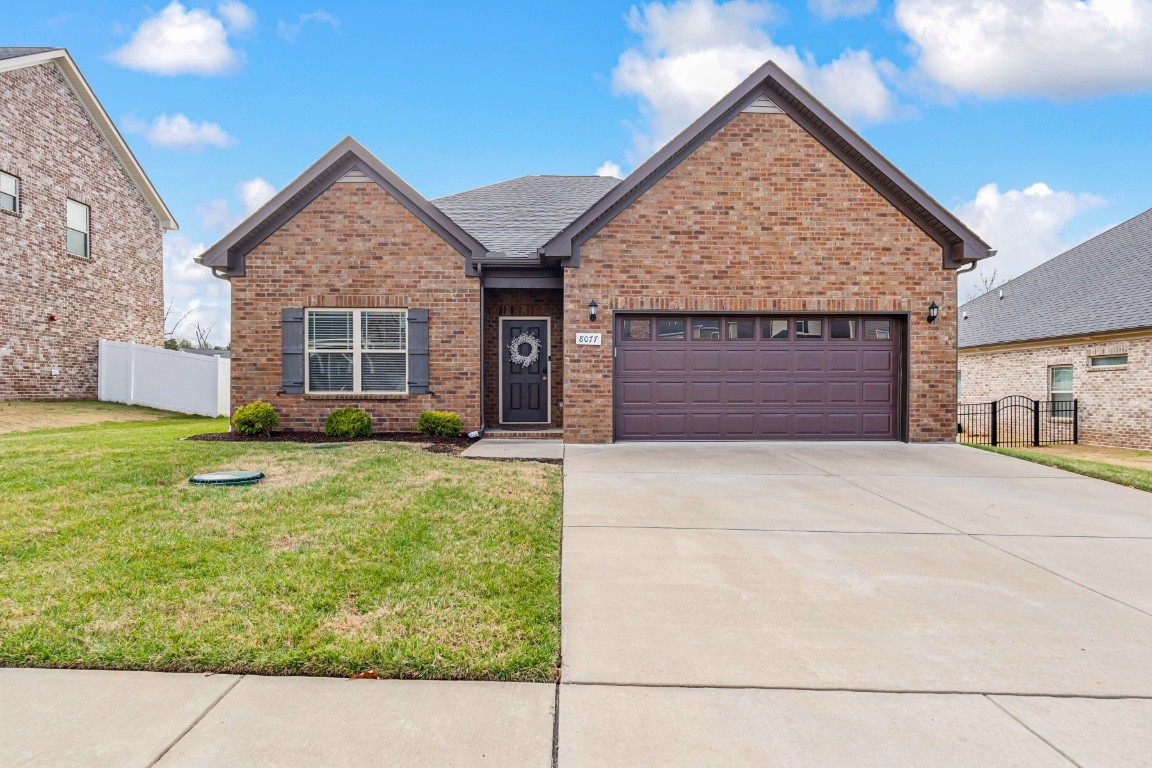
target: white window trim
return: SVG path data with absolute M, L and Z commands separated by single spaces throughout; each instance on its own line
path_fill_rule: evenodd
M 5 176 L 13 180 L 15 188 L 14 196 L 14 209 L 10 209 L 4 208 L 3 210 L 11 214 L 20 214 L 22 207 L 22 181 L 20 177 L 4 171 L 0 171 L 0 176 Z
M 409 394 L 409 333 L 407 308 L 328 308 L 305 309 L 304 326 L 304 393 L 310 395 L 353 396 L 396 396 Z M 353 353 L 353 390 L 315 390 L 310 388 L 310 358 L 312 353 Z M 353 333 L 352 350 L 314 349 L 310 346 L 308 330 L 310 315 L 315 314 L 347 313 L 352 312 L 352 329 Z M 405 321 L 404 346 L 402 350 L 363 349 L 362 344 L 362 316 L 364 312 L 373 313 L 388 313 L 402 315 Z M 390 354 L 401 356 L 404 361 L 404 390 L 375 390 L 363 391 L 362 386 L 362 356 L 365 352 L 372 354 Z
M 1122 370 L 1127 368 L 1129 364 L 1128 353 L 1120 353 L 1093 355 L 1089 355 L 1088 371 L 1109 371 Z M 1112 357 L 1124 357 L 1125 361 L 1121 363 L 1097 365 L 1095 361 L 1101 358 L 1110 358 Z
M 65 237 L 65 250 L 67 254 L 77 258 L 81 258 L 86 259 L 91 258 L 91 206 L 88 205 L 72 198 L 66 198 L 66 207 L 65 216 L 66 228 Z M 78 230 L 73 228 L 68 225 L 68 203 L 72 203 L 81 206 L 85 209 L 85 218 L 86 230 Z M 68 248 L 67 237 L 68 231 L 73 231 L 78 232 L 84 235 L 84 254 L 74 254 Z

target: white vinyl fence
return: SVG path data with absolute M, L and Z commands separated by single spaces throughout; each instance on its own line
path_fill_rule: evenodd
M 98 400 L 147 406 L 172 411 L 208 416 L 229 415 L 230 385 L 230 360 L 222 357 L 192 354 L 129 343 L 99 340 Z

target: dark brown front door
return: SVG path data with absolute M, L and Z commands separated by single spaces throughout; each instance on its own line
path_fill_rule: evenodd
M 501 396 L 500 411 L 502 424 L 547 424 L 550 420 L 548 370 L 549 348 L 549 320 L 545 318 L 501 318 Z
M 904 334 L 900 318 L 852 316 L 620 316 L 616 319 L 615 427 L 617 439 L 686 440 L 792 439 L 889 440 L 899 438 L 900 358 Z

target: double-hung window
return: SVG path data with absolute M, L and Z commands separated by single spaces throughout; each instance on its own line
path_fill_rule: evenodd
M 1049 367 L 1049 395 L 1053 403 L 1053 416 L 1061 418 L 1071 418 L 1073 413 L 1073 402 L 1074 398 L 1073 383 L 1073 367 L 1068 365 Z
M 89 256 L 90 214 L 88 206 L 70 199 L 66 203 L 67 208 L 66 213 L 67 221 L 66 226 L 67 252 L 74 256 L 85 258 Z
M 19 213 L 20 209 L 20 180 L 15 176 L 0 171 L 0 208 L 15 213 Z
M 403 394 L 408 392 L 407 340 L 407 311 L 403 309 L 309 309 L 306 313 L 306 393 Z

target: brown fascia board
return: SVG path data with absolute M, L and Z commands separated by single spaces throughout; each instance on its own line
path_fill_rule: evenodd
M 473 277 L 476 273 L 472 260 L 488 253 L 483 245 L 402 179 L 351 136 L 341 141 L 269 201 L 196 259 L 223 278 L 245 276 L 245 256 L 350 170 L 359 170 L 381 186 L 394 198 L 463 256 L 465 273 Z
M 569 267 L 579 266 L 580 246 L 760 96 L 767 96 L 822 144 L 942 246 L 943 267 L 952 269 L 996 254 L 986 243 L 904 174 L 773 62 L 769 61 L 631 173 L 628 177 L 540 249 L 543 260 L 560 259 Z

